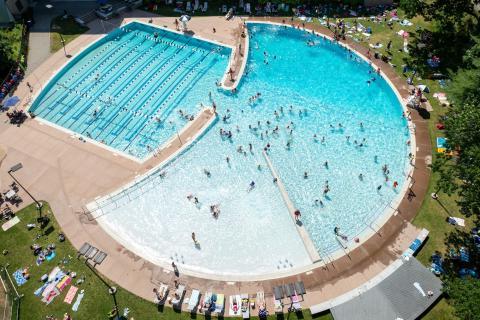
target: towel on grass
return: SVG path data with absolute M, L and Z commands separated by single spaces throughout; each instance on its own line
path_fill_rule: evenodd
M 69 289 L 65 297 L 64 302 L 68 304 L 71 304 L 78 290 L 78 288 L 72 285 Z
M 18 286 L 20 286 L 26 283 L 28 279 L 26 279 L 23 275 L 23 270 L 21 269 L 19 269 L 13 273 L 13 276 Z
M 77 298 L 73 306 L 72 305 L 72 310 L 76 312 L 77 311 L 78 311 L 79 306 L 84 296 L 84 290 L 81 290 L 79 294 L 78 293 Z

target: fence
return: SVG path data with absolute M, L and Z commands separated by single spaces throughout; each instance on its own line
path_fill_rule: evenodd
M 0 307 L 0 319 L 5 320 L 20 320 L 20 308 L 21 298 L 24 296 L 19 294 L 14 285 L 8 270 L 6 266 L 0 266 L 0 279 L 2 286 L 0 289 L 0 301 L 2 304 Z

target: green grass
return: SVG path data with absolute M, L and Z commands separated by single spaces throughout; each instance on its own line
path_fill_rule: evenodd
M 80 35 L 88 30 L 88 27 L 81 26 L 70 16 L 64 20 L 63 16 L 60 16 L 53 19 L 51 23 L 51 27 L 50 38 L 51 38 L 50 49 L 51 52 L 55 52 L 63 48 L 61 40 L 61 35 L 65 41 L 65 44 L 67 44 Z
M 16 213 L 21 222 L 6 232 L 0 231 L 0 252 L 8 249 L 8 254 L 0 256 L 0 265 L 7 265 L 10 275 L 19 268 L 29 268 L 30 278 L 26 284 L 17 288 L 20 294 L 24 295 L 21 301 L 21 319 L 45 319 L 45 315 L 53 315 L 60 319 L 67 311 L 77 320 L 107 319 L 106 315 L 113 307 L 112 299 L 105 286 L 97 276 L 87 267 L 83 261 L 76 258 L 76 252 L 68 240 L 62 243 L 58 241 L 59 227 L 47 203 L 41 211 L 52 220 L 45 230 L 54 227 L 48 235 L 44 235 L 36 240 L 36 236 L 46 232 L 37 227 L 29 231 L 25 226 L 29 223 L 36 223 L 37 211 L 33 204 Z M 57 265 L 66 271 L 74 271 L 78 275 L 72 284 L 81 276 L 85 276 L 86 280 L 83 284 L 78 285 L 79 290 L 84 289 L 85 295 L 77 313 L 71 312 L 71 306 L 63 302 L 68 286 L 48 307 L 44 304 L 32 293 L 42 285 L 39 278 L 44 274 L 48 273 Z M 202 315 L 192 316 L 188 313 L 176 313 L 170 307 L 166 307 L 160 312 L 153 303 L 140 298 L 117 286 L 118 291 L 117 298 L 122 313 L 124 307 L 129 307 L 131 311 L 129 318 L 139 319 L 176 319 L 205 319 Z M 50 262 L 45 261 L 40 266 L 36 266 L 36 258 L 29 247 L 34 243 L 45 246 L 51 243 L 56 244 L 56 257 Z M 289 319 L 313 319 L 308 310 L 302 313 L 289 315 Z M 332 320 L 331 315 L 327 313 L 314 318 L 321 320 Z M 270 319 L 276 319 L 272 315 Z

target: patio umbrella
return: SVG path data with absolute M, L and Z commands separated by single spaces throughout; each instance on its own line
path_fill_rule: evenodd
M 21 99 L 17 96 L 13 96 L 5 100 L 3 104 L 4 108 L 8 108 L 12 106 L 15 106 L 20 100 Z

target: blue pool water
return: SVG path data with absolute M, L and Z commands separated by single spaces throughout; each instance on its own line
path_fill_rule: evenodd
M 199 92 L 195 88 L 202 88 L 222 78 L 229 59 L 231 49 L 135 22 L 114 31 L 84 51 L 55 76 L 38 98 L 34 102 L 30 110 L 39 117 L 139 158 L 143 158 L 168 140 L 176 130 L 180 130 L 187 120 L 171 115 L 175 108 L 183 108 L 185 103 L 193 116 L 199 111 L 196 105 L 191 106 L 189 97 L 195 97 Z
M 320 255 L 324 258 L 340 248 L 332 230 L 337 226 L 351 239 L 361 234 L 397 196 L 406 178 L 409 131 L 400 104 L 391 88 L 369 65 L 336 44 L 299 30 L 264 24 L 248 24 L 251 40 L 246 72 L 236 95 L 216 88 L 215 80 L 222 76 L 226 62 L 219 56 L 220 61 L 210 69 L 204 79 L 196 83 L 191 92 L 183 92 L 182 109 L 191 112 L 201 103 L 207 104 L 216 103 L 220 118 L 197 142 L 168 164 L 151 175 L 117 194 L 97 202 L 99 221 L 118 241 L 152 261 L 159 263 L 177 262 L 184 268 L 203 272 L 241 275 L 262 274 L 308 265 L 311 261 L 262 154 L 264 147 L 270 143 L 269 156 L 295 206 L 302 212 L 301 220 Z M 212 217 L 209 206 L 217 203 L 221 211 L 217 220 Z M 195 232 L 202 248 L 193 246 L 190 232 Z M 186 198 L 191 193 L 201 201 L 197 206 Z M 231 139 L 220 136 L 220 129 L 233 132 Z M 382 165 L 388 165 L 389 180 L 385 181 Z M 249 97 L 261 92 L 261 97 L 251 104 Z M 177 112 L 171 112 L 173 121 L 179 121 Z M 248 191 L 251 180 L 255 182 L 255 189 Z M 315 46 L 307 46 L 307 40 L 314 40 Z M 331 191 L 324 195 L 326 181 Z M 123 135 L 131 134 L 128 124 Z M 397 181 L 399 186 L 394 190 L 392 181 Z M 210 178 L 204 173 L 205 169 L 211 172 Z M 317 198 L 324 206 L 314 204 Z M 237 152 L 240 145 L 245 152 Z

